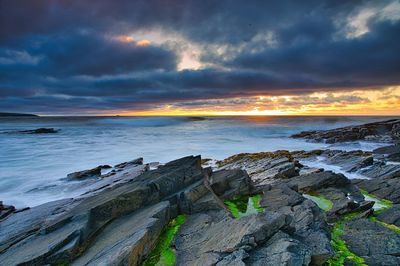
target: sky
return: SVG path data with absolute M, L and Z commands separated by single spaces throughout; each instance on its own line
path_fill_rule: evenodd
M 86 1 L 58 0 L 0 0 L 0 112 L 18 112 L 48 115 L 400 115 L 400 1 L 343 1 L 299 0 L 288 1 L 180 0 L 108 0 Z

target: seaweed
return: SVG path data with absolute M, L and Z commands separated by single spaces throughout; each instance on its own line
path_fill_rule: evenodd
M 175 265 L 176 260 L 176 256 L 175 251 L 171 245 L 174 238 L 182 224 L 186 221 L 186 215 L 178 215 L 175 219 L 171 220 L 167 227 L 161 235 L 155 247 L 144 262 L 143 261 L 142 266 L 152 266 L 156 265 L 163 266 L 171 266 Z
M 256 194 L 258 195 L 250 196 L 241 196 L 235 197 L 232 199 L 224 201 L 225 204 L 231 212 L 234 218 L 241 218 L 241 217 L 249 215 L 263 212 L 264 210 L 265 209 L 260 206 L 261 194 Z
M 344 265 L 346 260 L 352 261 L 354 265 L 361 266 L 365 266 L 364 259 L 351 252 L 347 246 L 345 241 L 340 238 L 344 232 L 344 224 L 348 221 L 352 220 L 358 217 L 360 213 L 356 212 L 345 215 L 340 221 L 337 221 L 332 230 L 331 237 L 331 242 L 332 246 L 335 251 L 335 255 L 328 260 L 326 264 L 330 266 L 339 266 Z
M 326 212 L 332 209 L 333 205 L 332 201 L 316 193 L 311 193 L 313 194 L 303 194 L 304 197 L 311 200 L 317 204 L 319 208 L 325 211 Z
M 381 199 L 368 193 L 367 191 L 360 189 L 360 191 L 363 195 L 365 199 L 366 200 L 370 201 L 374 201 L 375 203 L 373 207 L 374 211 L 374 214 L 378 214 L 385 210 L 393 207 L 393 202 L 385 199 Z

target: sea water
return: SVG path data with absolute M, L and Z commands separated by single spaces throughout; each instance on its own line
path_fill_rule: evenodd
M 293 150 L 308 150 L 325 148 L 351 150 L 357 149 L 371 150 L 382 145 L 368 142 L 356 142 L 333 145 L 309 142 L 301 139 L 291 139 L 290 135 L 301 131 L 327 129 L 388 119 L 388 117 L 274 117 L 206 117 L 202 118 L 192 117 L 62 117 L 0 118 L 0 199 L 6 204 L 11 204 L 18 207 L 33 206 L 53 200 L 75 196 L 84 193 L 72 184 L 80 181 L 65 181 L 66 174 L 76 171 L 88 169 L 104 164 L 113 165 L 140 157 L 144 158 L 145 162 L 159 162 L 164 163 L 187 155 L 200 155 L 204 158 L 222 159 L 233 154 L 247 152 L 275 151 L 280 149 Z M 61 130 L 55 134 L 22 134 L 17 131 L 40 128 L 49 127 Z

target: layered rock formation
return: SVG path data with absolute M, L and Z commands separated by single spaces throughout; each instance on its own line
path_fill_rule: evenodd
M 351 126 L 329 130 L 315 131 L 305 131 L 294 135 L 291 137 L 298 138 L 304 138 L 309 140 L 318 141 L 318 142 L 323 141 L 327 143 L 345 142 L 347 141 L 366 140 L 383 142 L 387 142 L 398 141 L 400 138 L 400 119 L 393 119 L 390 120 L 379 122 L 365 124 L 357 126 Z

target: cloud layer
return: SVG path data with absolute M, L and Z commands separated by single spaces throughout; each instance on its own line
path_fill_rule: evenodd
M 241 108 L 241 104 L 228 99 L 249 98 L 261 95 L 270 96 L 295 95 L 301 100 L 315 101 L 309 94 L 322 91 L 329 92 L 360 90 L 370 90 L 400 85 L 400 54 L 397 47 L 400 41 L 400 1 L 257 1 L 250 3 L 239 1 L 127 1 L 82 1 L 50 0 L 12 1 L 0 0 L 0 111 L 55 113 L 117 113 L 126 109 L 132 112 L 155 109 L 167 105 L 178 107 L 194 105 L 211 100 L 224 102 L 233 109 Z M 347 95 L 346 102 L 355 103 L 361 100 Z M 342 102 L 344 98 L 330 97 L 330 101 Z

